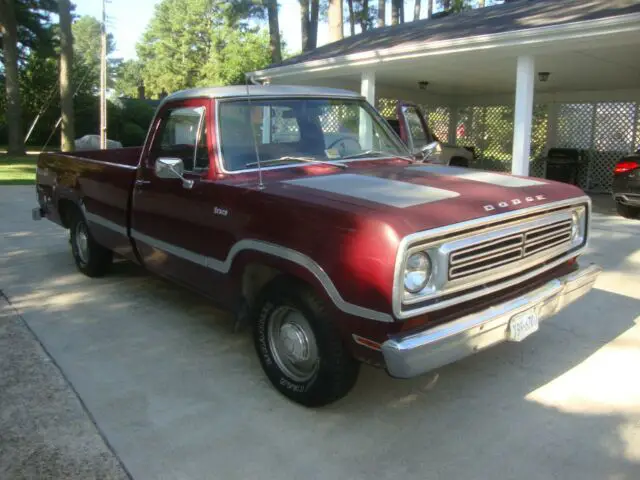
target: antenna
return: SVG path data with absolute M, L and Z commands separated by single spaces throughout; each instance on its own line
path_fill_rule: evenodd
M 107 149 L 107 102 L 106 98 L 107 78 L 107 65 L 106 61 L 107 51 L 106 20 L 106 6 L 107 0 L 102 0 L 102 12 L 101 35 L 100 71 L 100 149 Z
M 250 93 L 249 84 L 250 74 L 245 74 L 245 84 L 246 88 L 248 105 L 249 109 L 249 122 L 251 126 L 252 136 L 256 157 L 258 169 L 258 187 L 261 191 L 265 188 L 263 182 L 261 166 L 261 162 L 258 145 L 257 144 L 255 127 L 251 118 L 251 97 Z

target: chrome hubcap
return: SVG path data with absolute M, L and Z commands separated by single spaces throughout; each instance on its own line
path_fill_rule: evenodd
M 319 363 L 319 356 L 315 337 L 309 323 L 302 313 L 295 309 L 286 306 L 282 306 L 274 310 L 268 323 L 268 335 L 270 350 L 278 366 L 287 376 L 296 381 L 304 382 L 309 379 L 316 373 Z
M 88 234 L 85 223 L 78 223 L 76 229 L 75 240 L 76 248 L 78 255 L 80 259 L 83 263 L 87 263 L 89 255 L 88 250 Z

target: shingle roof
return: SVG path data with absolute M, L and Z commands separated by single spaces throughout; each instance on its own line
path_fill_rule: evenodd
M 272 64 L 267 69 L 352 54 L 431 41 L 438 41 L 456 39 L 480 35 L 488 35 L 554 25 L 559 25 L 618 16 L 640 12 L 640 0 L 521 0 L 479 9 L 469 10 L 439 18 L 420 20 L 399 25 L 373 29 L 352 37 L 347 37 L 340 41 L 325 45 L 311 51 L 288 59 L 278 64 Z

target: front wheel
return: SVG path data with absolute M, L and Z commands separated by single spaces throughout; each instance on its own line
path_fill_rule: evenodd
M 327 311 L 323 301 L 308 288 L 289 280 L 277 279 L 266 287 L 256 305 L 254 328 L 254 343 L 263 369 L 274 387 L 282 394 L 296 402 L 309 407 L 317 407 L 331 403 L 343 397 L 351 390 L 357 378 L 359 365 L 348 353 L 337 330 L 327 317 Z
M 616 206 L 618 214 L 623 217 L 632 219 L 640 217 L 640 208 L 634 207 L 636 208 L 617 202 Z
M 95 241 L 90 233 L 84 216 L 79 212 L 75 212 L 70 227 L 70 241 L 72 254 L 76 265 L 79 271 L 90 277 L 100 277 L 105 275 L 108 271 L 112 263 L 113 253 Z

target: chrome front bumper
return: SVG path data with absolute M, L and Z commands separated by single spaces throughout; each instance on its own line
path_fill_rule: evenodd
M 550 317 L 572 302 L 584 295 L 592 288 L 601 270 L 599 266 L 591 265 L 564 276 L 553 280 L 535 290 L 516 298 L 484 310 L 420 332 L 392 338 L 383 343 L 382 348 L 387 370 L 391 376 L 399 378 L 410 378 L 466 357 L 484 349 L 507 340 L 509 321 L 516 315 L 529 309 L 535 309 L 540 321 Z

